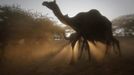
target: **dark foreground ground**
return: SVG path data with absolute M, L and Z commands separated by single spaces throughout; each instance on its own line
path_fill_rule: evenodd
M 14 46 L 14 47 L 12 50 L 10 46 L 8 51 L 8 52 L 5 53 L 5 57 L 3 57 L 3 59 L 0 65 L 0 75 L 134 75 L 134 38 L 119 38 L 120 40 L 122 52 L 123 56 L 121 57 L 114 57 L 106 59 L 100 62 L 96 62 L 94 61 L 89 63 L 89 62 L 85 60 L 81 60 L 77 63 L 73 65 L 69 65 L 66 61 L 67 60 L 63 60 L 62 62 L 57 63 L 56 61 L 52 61 L 53 57 L 53 53 L 54 55 L 55 51 L 45 51 L 44 53 L 44 48 L 40 48 L 40 50 L 36 50 L 36 47 L 33 47 L 29 46 L 29 47 L 22 45 L 18 47 L 19 46 Z M 59 46 L 55 47 L 52 48 L 53 44 L 50 45 L 52 46 L 47 46 L 47 48 L 45 44 L 45 49 L 54 49 L 58 47 Z M 67 55 L 65 54 L 66 55 L 62 55 L 59 57 L 64 57 Z M 25 47 L 24 50 L 19 50 L 23 48 L 21 47 Z M 33 49 L 32 51 L 30 50 Z M 60 43 L 59 45 L 61 45 Z M 50 54 L 52 55 L 49 55 Z

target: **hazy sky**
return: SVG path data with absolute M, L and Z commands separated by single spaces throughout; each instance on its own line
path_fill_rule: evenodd
M 57 4 L 58 4 L 60 8 L 63 13 L 63 14 L 67 14 L 72 17 L 73 15 L 74 17 L 77 13 L 91 10 L 92 9 L 98 9 L 100 12 L 111 20 L 121 15 L 132 14 L 134 13 L 134 0 L 57 0 Z M 15 4 L 16 5 L 20 5 L 21 7 L 22 8 L 27 9 L 32 11 L 36 11 L 41 13 L 44 14 L 48 14 L 48 16 L 53 17 L 54 17 L 53 13 L 49 10 L 46 7 L 42 6 L 42 2 L 45 1 L 49 1 L 47 0 L 0 0 L 0 5 L 11 5 Z

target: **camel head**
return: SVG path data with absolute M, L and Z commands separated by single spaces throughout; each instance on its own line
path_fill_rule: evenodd
M 54 10 L 57 5 L 56 2 L 56 0 L 55 0 L 52 2 L 44 1 L 42 4 L 42 5 L 47 7 L 52 10 Z

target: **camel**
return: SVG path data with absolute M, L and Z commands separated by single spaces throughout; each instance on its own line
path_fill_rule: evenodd
M 121 55 L 121 54 L 119 42 L 113 35 L 112 32 L 112 24 L 105 16 L 101 15 L 101 14 L 98 10 L 94 9 L 91 10 L 87 12 L 82 12 L 71 18 L 66 15 L 63 15 L 60 10 L 57 4 L 56 5 L 56 0 L 52 1 L 54 2 L 46 2 L 46 1 L 41 4 L 47 7 L 51 10 L 52 10 L 54 14 L 62 23 L 67 25 L 69 26 L 77 32 L 73 34 L 69 37 L 72 39 L 69 40 L 71 44 L 72 48 L 72 51 L 77 41 L 79 41 L 81 45 L 80 50 L 80 58 L 82 54 L 82 52 L 85 48 L 88 52 L 89 56 L 89 60 L 91 59 L 90 52 L 90 48 L 88 42 L 92 42 L 95 46 L 96 45 L 95 41 L 98 41 L 104 43 L 106 46 L 106 50 L 105 55 L 107 55 L 109 51 L 109 48 L 113 46 L 115 48 L 116 45 L 118 49 L 118 51 L 115 50 L 115 52 L 119 54 L 120 57 Z M 73 57 L 72 58 L 73 60 Z

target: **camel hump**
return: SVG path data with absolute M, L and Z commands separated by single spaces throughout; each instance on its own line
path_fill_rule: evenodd
M 111 23 L 105 16 L 101 15 L 101 14 L 98 10 L 94 9 L 93 9 L 87 12 L 82 12 L 76 15 L 75 17 L 71 18 L 71 20 L 72 20 L 75 25 L 76 23 L 77 28 L 82 32 L 85 32 L 87 36 L 93 34 L 97 35 L 98 36 L 101 34 L 105 34 L 106 31 L 110 32 L 111 35 L 112 28 Z
M 79 13 L 75 16 L 71 18 L 70 19 L 75 23 L 79 25 L 82 24 L 82 26 L 92 25 L 90 24 L 95 21 L 96 23 L 96 21 L 100 21 L 102 18 L 102 16 L 100 12 L 96 9 L 93 9 L 87 12 L 83 12 Z

